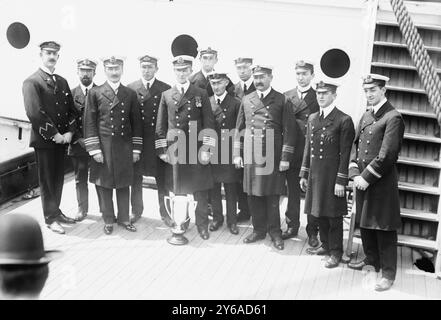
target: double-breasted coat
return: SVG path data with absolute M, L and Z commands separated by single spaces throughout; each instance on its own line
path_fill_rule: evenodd
M 301 164 L 303 159 L 303 153 L 305 145 L 307 122 L 310 115 L 314 113 L 319 111 L 319 107 L 317 102 L 315 89 L 311 88 L 309 89 L 303 99 L 300 99 L 297 92 L 297 87 L 284 93 L 285 95 L 292 104 L 294 112 L 295 118 L 297 122 L 299 130 L 296 141 L 295 148 L 297 152 L 294 155 L 293 160 L 291 164 L 292 169 L 300 169 Z
M 234 156 L 243 156 L 244 166 L 243 191 L 249 195 L 259 196 L 280 195 L 285 191 L 285 172 L 279 172 L 279 164 L 281 160 L 286 161 L 291 161 L 294 154 L 294 146 L 296 138 L 297 124 L 294 118 L 292 105 L 283 94 L 272 89 L 261 101 L 256 91 L 243 97 L 240 108 L 236 124 L 236 133 L 234 147 Z M 241 136 L 244 136 L 243 145 L 241 142 Z
M 308 187 L 306 193 L 304 213 L 311 214 L 316 217 L 340 217 L 347 214 L 347 204 L 346 197 L 338 197 L 334 194 L 335 184 L 346 186 L 348 181 L 348 171 L 349 161 L 352 143 L 355 135 L 354 125 L 350 116 L 341 111 L 336 106 L 322 121 L 319 116 L 319 113 L 315 113 L 310 116 L 308 122 L 304 154 L 300 173 L 300 177 L 308 180 Z
M 211 157 L 213 179 L 215 183 L 232 183 L 240 181 L 240 173 L 239 169 L 236 169 L 233 160 L 233 151 L 234 135 L 238 113 L 240 108 L 240 101 L 233 97 L 227 94 L 219 106 L 214 96 L 210 97 L 210 101 L 215 121 L 215 128 L 217 135 L 217 156 Z M 213 162 L 216 158 L 216 163 Z
M 99 150 L 103 153 L 104 159 L 104 163 L 99 163 L 92 160 L 90 168 L 90 182 L 105 188 L 123 188 L 131 185 L 133 177 L 133 150 L 142 151 L 142 121 L 137 99 L 135 92 L 121 84 L 118 89 L 116 94 L 106 81 L 104 84 L 91 89 L 87 99 L 84 126 L 85 124 L 85 145 L 88 152 Z
M 156 78 L 148 91 L 141 79 L 128 85 L 128 87 L 136 92 L 140 108 L 143 125 L 143 149 L 140 161 L 136 162 L 134 167 L 135 173 L 147 176 L 156 176 L 158 172 L 157 171 L 158 160 L 155 148 L 155 134 L 158 110 L 161 98 L 163 92 L 169 89 L 169 85 L 157 79 Z
M 360 120 L 352 148 L 350 166 L 350 178 L 360 175 L 370 184 L 366 191 L 356 190 L 356 208 L 357 216 L 360 220 L 360 227 L 370 229 L 390 231 L 397 230 L 401 227 L 400 206 L 398 187 L 398 178 L 396 164 L 401 147 L 405 126 L 401 115 L 387 100 L 374 115 L 372 111 L 365 112 Z
M 55 74 L 53 76 L 39 69 L 24 81 L 23 86 L 23 92 L 25 111 L 32 125 L 32 129 L 30 139 L 30 147 L 45 149 L 50 148 L 56 148 L 61 146 L 52 141 L 52 137 L 58 133 L 63 134 L 67 132 L 75 133 L 77 126 L 77 111 L 74 104 L 70 88 L 66 80 L 62 77 Z
M 89 155 L 86 150 L 78 141 L 78 139 L 84 139 L 84 131 L 83 124 L 85 109 L 86 101 L 86 97 L 83 92 L 80 85 L 79 85 L 73 89 L 72 92 L 73 101 L 78 114 L 77 119 L 77 127 L 75 132 L 72 138 L 72 141 L 68 148 L 68 156 L 81 156 L 86 157 Z M 94 83 L 92 87 L 97 87 Z
M 158 112 L 155 147 L 158 155 L 165 154 L 169 151 L 182 157 L 174 164 L 166 165 L 165 174 L 165 181 L 166 189 L 171 191 L 176 194 L 191 194 L 197 191 L 210 190 L 213 186 L 213 180 L 210 165 L 201 163 L 198 157 L 198 153 L 203 144 L 209 147 L 215 148 L 216 144 L 214 125 L 214 118 L 209 99 L 205 90 L 199 88 L 190 84 L 186 92 L 182 95 L 175 86 L 163 92 Z M 209 134 L 200 138 L 199 136 L 202 129 Z M 207 129 L 211 129 L 211 134 L 206 131 Z M 171 146 L 174 150 L 168 150 Z

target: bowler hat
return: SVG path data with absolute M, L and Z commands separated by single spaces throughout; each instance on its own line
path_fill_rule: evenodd
M 57 250 L 44 250 L 43 239 L 41 229 L 37 221 L 32 217 L 22 214 L 9 214 L 4 216 L 0 217 L 0 265 L 35 265 L 46 264 L 58 257 L 61 256 L 62 252 Z

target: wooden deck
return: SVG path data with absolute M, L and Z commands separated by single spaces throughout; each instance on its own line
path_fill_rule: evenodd
M 225 226 L 216 232 L 211 232 L 209 241 L 203 241 L 199 236 L 193 223 L 194 217 L 186 234 L 190 241 L 188 245 L 179 247 L 170 245 L 165 240 L 171 232 L 162 224 L 159 216 L 155 190 L 144 189 L 145 216 L 137 223 L 138 232 L 131 233 L 117 226 L 111 236 L 104 236 L 102 220 L 98 212 L 98 206 L 94 186 L 90 184 L 90 211 L 88 219 L 71 227 L 66 227 L 67 235 L 58 235 L 51 232 L 44 226 L 39 198 L 28 201 L 11 203 L 0 207 L 0 214 L 20 212 L 33 216 L 41 222 L 46 248 L 64 250 L 64 256 L 50 264 L 50 276 L 41 296 L 42 299 L 251 299 L 441 299 L 441 281 L 436 279 L 435 275 L 418 270 L 413 264 L 417 253 L 408 248 L 399 248 L 398 273 L 394 287 L 389 292 L 377 293 L 372 289 L 379 274 L 368 270 L 354 271 L 343 264 L 339 267 L 331 270 L 324 268 L 321 257 L 306 255 L 305 218 L 302 214 L 302 226 L 298 237 L 285 242 L 285 251 L 274 250 L 268 237 L 262 242 L 245 245 L 242 240 L 253 228 L 248 224 L 240 224 L 240 235 L 231 235 Z M 76 207 L 74 180 L 70 176 L 66 179 L 61 208 L 68 215 L 74 215 Z M 361 254 L 361 245 L 355 240 L 356 255 Z M 282 203 L 282 208 L 286 207 L 286 198 Z

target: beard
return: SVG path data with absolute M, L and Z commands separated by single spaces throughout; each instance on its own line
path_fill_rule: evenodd
M 82 84 L 86 87 L 87 87 L 92 83 L 92 79 L 90 78 L 84 78 L 86 77 L 80 79 L 80 80 Z

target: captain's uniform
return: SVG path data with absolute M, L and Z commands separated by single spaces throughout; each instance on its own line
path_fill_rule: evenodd
M 93 160 L 90 167 L 90 182 L 96 184 L 100 207 L 105 225 L 113 225 L 115 218 L 112 195 L 115 188 L 118 206 L 118 215 L 117 220 L 119 224 L 124 224 L 129 231 L 133 231 L 137 229 L 129 227 L 129 188 L 133 179 L 133 153 L 142 153 L 142 122 L 136 93 L 118 82 L 114 83 L 108 80 L 103 84 L 92 89 L 87 98 L 84 124 L 85 128 L 85 141 L 86 149 L 92 157 L 101 152 L 104 158 L 104 164 Z M 123 59 L 112 56 L 103 60 L 104 67 L 116 67 L 123 64 Z M 106 233 L 111 233 L 113 229 L 109 230 L 104 229 Z
M 310 84 L 307 88 L 298 86 L 284 93 L 293 106 L 295 118 L 297 122 L 299 130 L 296 142 L 296 152 L 287 172 L 288 198 L 287 208 L 285 214 L 288 231 L 291 227 L 297 233 L 300 226 L 300 205 L 301 191 L 299 183 L 300 179 L 299 174 L 303 158 L 303 153 L 305 145 L 305 140 L 307 124 L 310 115 L 319 111 L 319 106 L 317 102 L 316 92 Z M 318 235 L 318 220 L 312 215 L 307 215 L 307 222 L 306 231 L 310 241 Z M 299 60 L 295 66 L 295 70 L 300 69 L 314 73 L 314 65 L 310 62 Z M 318 246 L 318 240 L 314 241 Z
M 305 213 L 310 214 L 319 219 L 319 225 L 320 239 L 322 243 L 322 251 L 335 259 L 325 266 L 329 267 L 336 267 L 340 261 L 343 253 L 343 216 L 347 214 L 347 203 L 345 195 L 340 197 L 335 194 L 335 188 L 337 184 L 344 188 L 348 182 L 348 170 L 351 147 L 355 134 L 354 125 L 351 117 L 339 110 L 333 102 L 328 106 L 320 109 L 320 113 L 315 113 L 310 116 L 308 121 L 305 147 L 301 169 L 300 177 L 308 180 L 305 202 Z M 317 85 L 317 92 L 335 92 L 337 86 L 332 83 L 325 83 L 321 81 Z
M 352 148 L 350 164 L 350 178 L 361 176 L 369 185 L 365 191 L 356 189 L 356 213 L 359 220 L 362 240 L 366 263 L 382 269 L 382 277 L 393 281 L 396 275 L 397 265 L 397 231 L 401 227 L 400 204 L 398 188 L 398 177 L 396 165 L 403 138 L 405 126 L 401 115 L 386 98 L 364 113 L 359 123 Z M 372 74 L 365 77 L 363 81 L 363 87 L 367 88 L 378 85 L 384 87 L 389 78 L 381 75 Z
M 23 82 L 22 90 L 26 114 L 31 123 L 32 127 L 29 146 L 34 148 L 36 157 L 39 183 L 44 216 L 46 224 L 50 225 L 64 216 L 59 208 L 63 189 L 64 180 L 66 145 L 54 143 L 53 137 L 58 133 L 63 135 L 68 132 L 75 133 L 77 126 L 77 112 L 75 108 L 70 88 L 66 80 L 62 77 L 53 73 L 45 67 L 41 67 Z M 40 44 L 41 50 L 59 51 L 61 45 L 52 41 Z M 59 233 L 65 233 L 61 229 Z
M 142 184 L 143 176 L 151 176 L 155 177 L 157 188 L 160 213 L 162 219 L 167 219 L 168 215 L 164 203 L 164 197 L 166 193 L 165 184 L 165 163 L 157 156 L 155 148 L 155 134 L 158 110 L 162 94 L 165 90 L 171 89 L 169 85 L 153 77 L 148 81 L 143 78 L 128 85 L 128 87 L 136 92 L 140 108 L 143 125 L 143 150 L 141 156 L 141 160 L 134 164 L 134 179 L 131 188 L 131 196 L 132 214 L 141 216 L 144 209 L 142 194 Z M 146 55 L 139 58 L 140 64 L 157 65 L 158 59 L 148 55 Z
M 211 106 L 215 120 L 215 125 L 218 141 L 217 156 L 211 157 L 211 164 L 214 183 L 214 187 L 210 191 L 210 195 L 213 214 L 213 222 L 210 227 L 210 231 L 216 231 L 223 223 L 224 219 L 223 214 L 221 189 L 222 183 L 224 187 L 226 203 L 226 215 L 227 225 L 233 234 L 238 234 L 237 223 L 237 185 L 240 178 L 240 172 L 233 163 L 232 152 L 233 141 L 234 135 L 231 134 L 235 128 L 240 106 L 240 101 L 224 92 L 219 96 L 215 93 L 210 99 Z M 224 73 L 211 72 L 208 76 L 209 80 L 213 86 L 216 86 L 216 82 L 224 81 L 228 81 L 228 76 Z
M 279 171 L 279 162 L 284 161 L 289 162 L 294 154 L 294 147 L 296 136 L 296 124 L 293 114 L 291 104 L 284 95 L 269 87 L 265 92 L 256 91 L 246 96 L 242 100 L 236 126 L 238 133 L 245 129 L 245 133 L 242 152 L 240 138 L 240 134 L 235 135 L 234 156 L 238 157 L 243 154 L 244 171 L 243 188 L 244 192 L 248 194 L 248 203 L 251 214 L 255 237 L 249 243 L 264 238 L 267 232 L 273 240 L 281 238 L 279 203 L 280 195 L 285 191 L 285 172 Z M 272 67 L 256 66 L 253 69 L 253 75 L 272 74 Z M 283 250 L 283 243 L 278 243 L 276 247 Z
M 89 165 L 90 157 L 85 148 L 83 122 L 86 102 L 86 98 L 91 89 L 96 86 L 93 82 L 89 86 L 85 86 L 81 83 L 76 87 L 72 91 L 73 100 L 78 113 L 77 124 L 77 129 L 68 148 L 68 154 L 72 160 L 75 176 L 75 184 L 78 207 L 78 215 L 77 219 L 80 220 L 87 215 L 89 207 L 88 194 L 88 185 Z M 77 68 L 87 70 L 95 70 L 97 63 L 90 59 L 79 59 L 77 62 Z
M 203 144 L 214 149 L 216 140 L 214 136 L 204 136 L 202 141 L 197 140 L 201 129 L 214 129 L 214 119 L 209 99 L 205 90 L 199 88 L 187 81 L 184 85 L 178 83 L 168 90 L 162 93 L 157 119 L 155 148 L 158 155 L 162 155 L 178 151 L 178 155 L 185 157 L 176 159 L 176 152 L 170 157 L 178 161 L 174 164 L 167 164 L 165 171 L 166 189 L 177 195 L 193 194 L 194 198 L 197 203 L 195 214 L 198 231 L 202 234 L 204 239 L 208 239 L 208 192 L 213 186 L 213 180 L 210 165 L 199 162 L 198 153 Z M 191 57 L 184 58 L 180 56 L 173 59 L 174 68 L 191 68 L 192 62 Z M 181 149 L 184 144 L 176 143 L 178 138 L 185 142 L 185 150 Z M 174 149 L 167 150 L 173 145 Z

